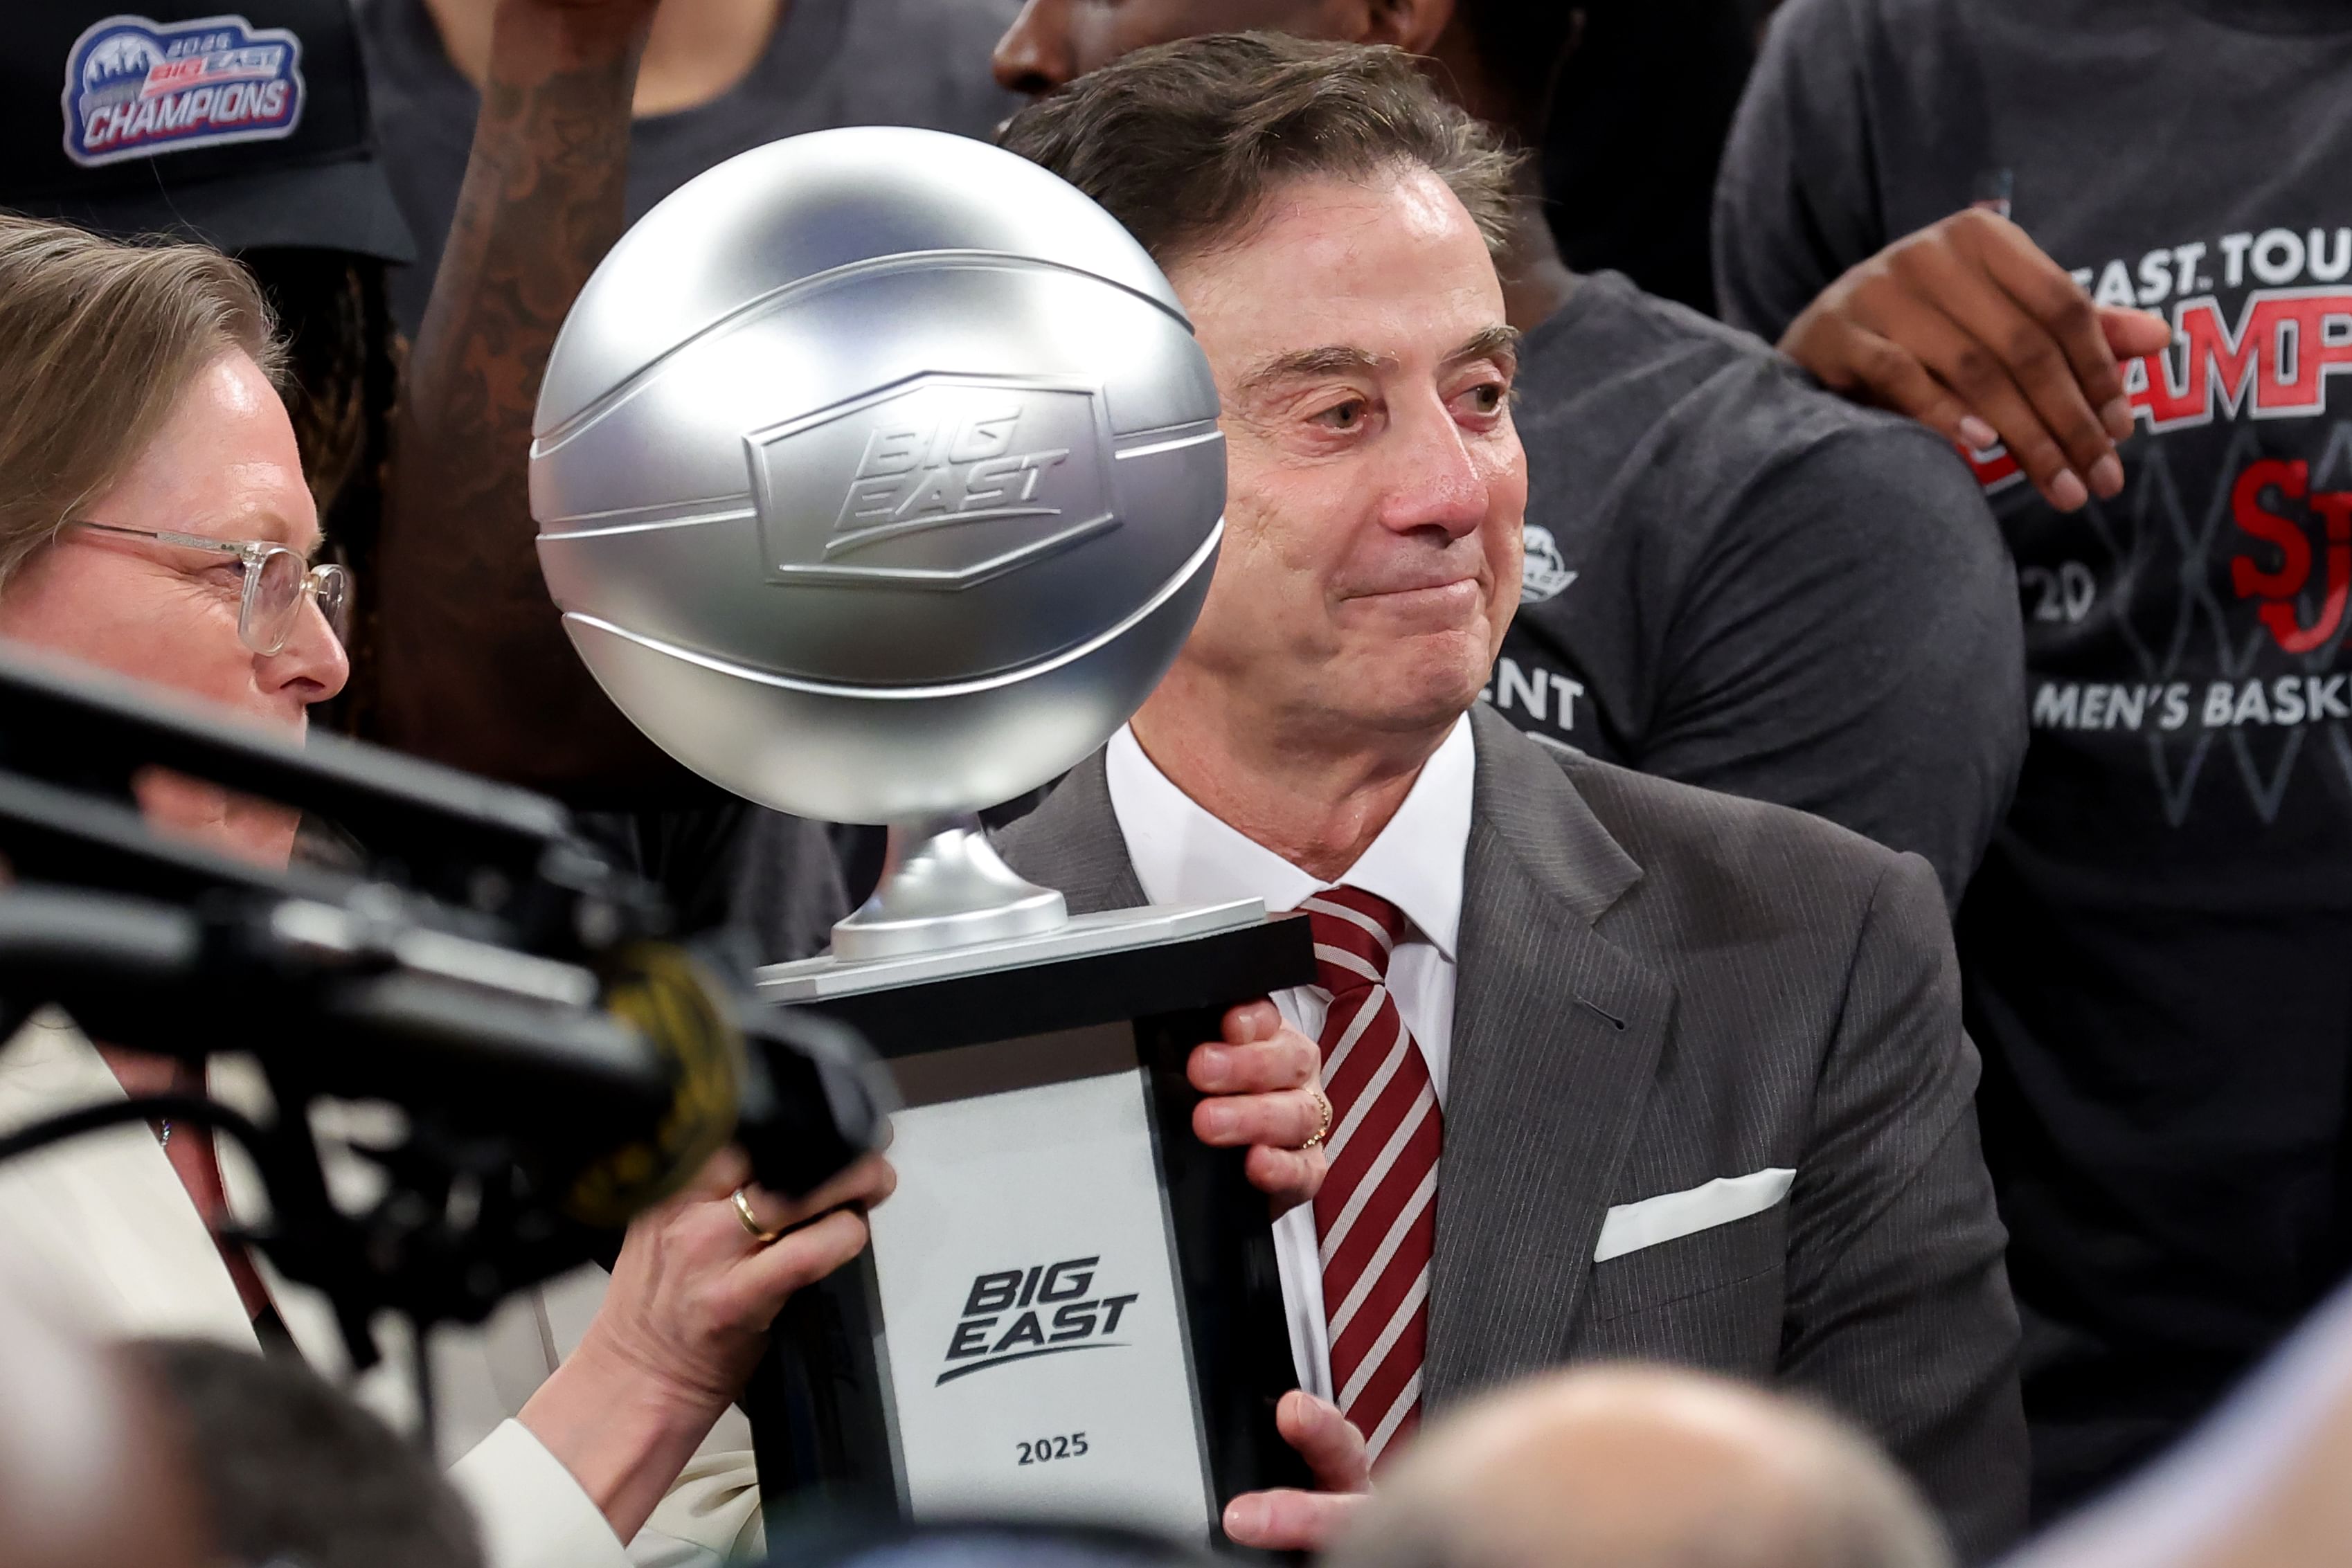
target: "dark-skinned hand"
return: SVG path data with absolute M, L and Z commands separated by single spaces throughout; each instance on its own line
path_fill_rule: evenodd
M 1844 273 L 1790 326 L 1779 347 L 1833 392 L 1916 418 L 1963 446 L 1980 451 L 2002 444 L 2048 502 L 2063 512 L 2120 493 L 2125 476 L 2115 445 L 2133 433 L 2135 416 L 2125 396 L 2120 361 L 2156 352 L 2170 342 L 2171 330 L 2161 316 L 2098 305 L 2017 225 L 1990 210 L 1971 208 L 1908 235 Z

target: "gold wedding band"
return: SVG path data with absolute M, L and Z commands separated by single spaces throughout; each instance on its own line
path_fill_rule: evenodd
M 1300 1146 L 1302 1150 L 1314 1148 L 1321 1145 L 1330 1130 L 1333 1120 L 1333 1107 L 1322 1090 L 1318 1087 L 1309 1089 L 1318 1106 L 1321 1120 L 1318 1130 Z
M 763 1246 L 776 1242 L 784 1232 L 780 1229 L 766 1229 L 761 1226 L 747 1197 L 748 1187 L 748 1184 L 733 1189 L 732 1203 L 739 1220 L 754 1241 Z

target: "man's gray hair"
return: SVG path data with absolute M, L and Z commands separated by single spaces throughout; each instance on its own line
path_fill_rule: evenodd
M 1447 184 L 1475 223 L 1492 255 L 1499 256 L 1512 234 L 1515 158 L 1480 121 L 1437 92 L 1412 57 L 1392 47 L 1314 42 L 1270 32 L 1206 35 L 1139 50 L 1085 76 L 1013 117 L 1000 137 L 1001 144 L 1068 181 L 1110 212 L 1163 266 L 1244 233 L 1273 191 L 1290 181 L 1321 176 L 1360 181 L 1402 165 L 1425 167 Z

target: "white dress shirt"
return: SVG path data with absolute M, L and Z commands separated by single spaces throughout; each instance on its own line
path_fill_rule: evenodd
M 1336 883 L 1321 882 L 1213 815 L 1160 772 L 1125 726 L 1108 742 L 1105 766 L 1110 801 L 1140 887 L 1154 904 L 1198 904 L 1257 896 L 1270 912 L 1292 911 L 1315 892 L 1341 883 L 1384 898 L 1402 911 L 1412 927 L 1392 951 L 1388 987 L 1425 1061 L 1441 1108 L 1446 1096 L 1458 933 L 1472 808 L 1475 754 L 1471 726 L 1465 715 L 1425 765 L 1397 812 L 1359 859 Z M 1312 1205 L 1300 1205 L 1274 1224 L 1275 1240 L 1299 1385 L 1327 1399 L 1333 1397 L 1317 1231 Z M 1318 1039 L 1328 999 L 1318 988 L 1302 988 L 1277 992 L 1272 999 L 1285 1019 L 1310 1040 Z

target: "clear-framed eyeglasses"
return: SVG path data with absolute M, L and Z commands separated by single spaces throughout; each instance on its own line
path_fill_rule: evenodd
M 236 558 L 242 570 L 242 596 L 238 622 L 239 639 L 254 653 L 269 656 L 281 651 L 292 636 L 306 598 L 313 602 L 339 643 L 346 640 L 352 595 L 352 573 L 336 562 L 310 565 L 302 555 L 284 546 L 263 540 L 227 540 L 181 532 L 139 528 L 79 519 L 68 526 L 100 533 L 151 540 L 172 546 Z

